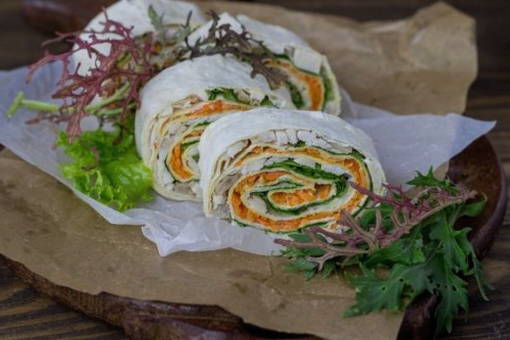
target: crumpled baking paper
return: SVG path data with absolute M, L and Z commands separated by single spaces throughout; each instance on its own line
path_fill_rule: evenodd
M 344 92 L 343 117 L 372 137 L 389 183 L 401 185 L 414 176 L 415 171 L 426 172 L 431 166 L 436 168 L 460 152 L 474 140 L 490 131 L 494 126 L 495 122 L 485 122 L 453 114 L 443 116 L 422 114 L 416 115 L 398 116 L 382 110 L 352 102 Z M 160 255 L 165 256 L 178 251 L 201 251 L 230 248 L 257 254 L 270 255 L 281 248 L 272 242 L 275 237 L 262 231 L 250 228 L 239 228 L 219 219 L 207 218 L 202 214 L 200 203 L 168 201 L 157 195 L 153 202 L 141 204 L 136 208 L 122 213 L 108 207 L 75 190 L 76 195 L 92 207 L 111 224 L 126 225 L 142 225 L 143 235 L 156 244 Z M 26 68 L 0 73 L 0 86 L 3 90 L 0 95 L 0 143 L 11 150 L 23 159 L 51 175 L 67 186 L 72 188 L 71 183 L 60 175 L 58 162 L 63 158 L 53 146 L 57 130 L 55 126 L 48 123 L 29 125 L 25 122 L 35 114 L 22 110 L 9 120 L 4 114 L 18 91 L 24 91 L 28 99 L 49 100 L 60 73 L 60 65 L 52 64 L 37 72 L 31 84 L 25 84 Z

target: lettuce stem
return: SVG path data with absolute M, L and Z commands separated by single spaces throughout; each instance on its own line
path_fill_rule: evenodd
M 23 108 L 33 111 L 39 111 L 53 113 L 57 113 L 60 111 L 60 107 L 55 104 L 41 101 L 25 99 L 25 95 L 23 92 L 19 92 L 12 104 L 6 112 L 6 117 L 11 117 L 16 113 L 18 109 Z M 85 111 L 94 115 L 100 116 L 101 115 L 112 115 L 121 113 L 122 109 L 114 109 L 101 111 L 102 108 L 123 98 L 129 89 L 129 84 L 125 84 L 110 97 L 98 102 L 85 107 Z M 64 112 L 70 114 L 74 112 L 75 108 L 67 108 Z M 135 104 L 131 103 L 128 107 L 133 108 Z
M 45 102 L 33 100 L 23 100 L 22 102 L 22 106 L 27 109 L 33 111 L 55 112 L 55 113 L 58 112 L 59 108 L 57 105 Z
M 26 108 L 33 111 L 57 112 L 59 108 L 57 105 L 45 102 L 33 100 L 29 100 L 25 99 L 25 95 L 23 92 L 19 92 L 15 98 L 12 104 L 6 112 L 6 117 L 12 117 L 20 107 Z
M 113 96 L 112 96 L 94 104 L 92 104 L 88 105 L 85 109 L 85 111 L 90 113 L 95 111 L 103 107 L 121 99 L 126 93 L 129 88 L 129 83 L 126 83 L 126 84 L 116 91 Z

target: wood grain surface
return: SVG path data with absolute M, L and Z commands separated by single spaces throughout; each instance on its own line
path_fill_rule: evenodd
M 486 120 L 498 120 L 497 128 L 488 135 L 504 164 L 507 174 L 510 174 L 510 33 L 507 26 L 510 19 L 510 3 L 506 0 L 481 1 L 477 0 L 456 0 L 448 2 L 475 17 L 478 24 L 477 38 L 479 49 L 480 70 L 479 75 L 469 94 L 467 115 Z M 0 339 L 121 339 L 125 337 L 121 331 L 99 321 L 89 318 L 60 305 L 31 289 L 14 276 L 6 267 L 0 264 Z M 451 335 L 444 337 L 450 339 L 510 339 L 510 216 L 507 212 L 506 219 L 492 251 L 484 262 L 496 290 L 490 294 L 491 302 L 485 303 L 476 298 L 471 301 L 471 310 L 467 319 L 459 318 Z M 20 15 L 21 0 L 0 0 L 0 69 L 17 67 L 34 61 L 41 55 L 40 43 L 48 37 L 27 26 Z M 263 2 L 282 5 L 290 8 L 348 16 L 362 20 L 375 20 L 396 19 L 409 15 L 419 8 L 432 2 L 423 0 L 388 0 L 383 2 L 376 0 L 276 0 Z M 101 0 L 83 0 L 89 10 L 99 4 Z M 71 26 L 77 23 L 69 22 Z

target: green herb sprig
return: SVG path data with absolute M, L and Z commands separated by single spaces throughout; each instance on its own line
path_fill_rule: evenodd
M 308 280 L 320 272 L 325 278 L 335 271 L 341 273 L 356 289 L 356 303 L 343 313 L 346 318 L 384 309 L 392 311 L 404 310 L 417 296 L 427 292 L 438 296 L 439 302 L 435 310 L 436 326 L 435 337 L 444 329 L 451 333 L 454 318 L 463 310 L 466 314 L 469 308 L 467 282 L 471 276 L 476 282 L 482 297 L 487 300 L 486 290 L 491 288 L 484 276 L 483 269 L 468 238 L 469 228 L 456 229 L 455 223 L 463 216 L 476 217 L 484 208 L 486 199 L 460 185 L 454 185 L 451 181 L 437 179 L 430 170 L 427 174 L 418 173 L 414 179 L 408 182 L 418 193 L 413 196 L 396 187 L 388 186 L 386 195 L 378 195 L 351 183 L 355 189 L 367 195 L 374 206 L 355 218 L 345 211 L 339 223 L 348 229 L 343 233 L 337 233 L 318 227 L 309 228 L 300 233 L 289 234 L 291 239 L 280 239 L 275 242 L 287 247 L 282 254 L 292 260 L 289 265 L 291 269 L 304 272 Z

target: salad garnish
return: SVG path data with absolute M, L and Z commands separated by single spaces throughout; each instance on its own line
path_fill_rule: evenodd
M 274 242 L 288 247 L 281 253 L 290 259 L 289 268 L 304 272 L 308 280 L 320 272 L 324 278 L 336 273 L 342 274 L 356 290 L 356 303 L 343 314 L 347 317 L 359 315 L 381 310 L 401 311 L 423 293 L 436 294 L 440 299 L 435 311 L 436 322 L 435 337 L 444 329 L 451 333 L 453 320 L 461 311 L 468 312 L 468 279 L 473 277 L 483 298 L 487 300 L 486 290 L 491 288 L 483 273 L 483 268 L 469 240 L 470 227 L 457 228 L 456 223 L 464 216 L 473 217 L 479 215 L 485 206 L 486 198 L 460 185 L 456 185 L 447 179 L 441 180 L 435 177 L 431 169 L 427 174 L 419 174 L 407 184 L 411 185 L 411 191 L 404 191 L 399 187 L 387 185 L 385 195 L 379 195 L 351 183 L 353 188 L 368 196 L 373 206 L 357 217 L 344 213 L 338 224 L 346 230 L 342 233 L 335 233 L 317 226 L 289 235 L 290 239 L 279 239 Z

